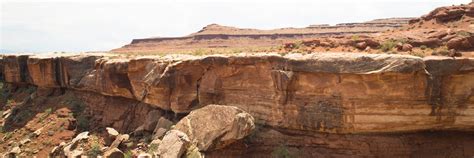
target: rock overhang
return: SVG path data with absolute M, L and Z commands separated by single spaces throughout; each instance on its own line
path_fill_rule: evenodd
M 283 56 L 275 53 L 257 53 L 250 54 L 197 56 L 187 55 L 147 56 L 127 56 L 100 54 L 84 54 L 53 56 L 7 56 L 3 58 L 5 81 L 13 84 L 24 83 L 40 87 L 65 88 L 94 92 L 102 95 L 124 97 L 146 103 L 159 108 L 179 113 L 185 113 L 208 104 L 222 104 L 235 106 L 248 111 L 259 121 L 271 126 L 285 128 L 340 133 L 398 131 L 407 131 L 427 129 L 473 129 L 468 124 L 470 115 L 448 112 L 458 108 L 450 104 L 456 104 L 457 100 L 466 100 L 463 104 L 469 108 L 471 104 L 469 91 L 474 85 L 469 79 L 472 74 L 474 60 L 470 58 L 455 59 L 451 58 L 428 57 L 422 58 L 406 55 L 378 54 L 338 53 L 289 54 Z M 438 80 L 440 78 L 455 75 L 453 80 Z M 393 120 L 398 120 L 399 125 L 387 126 Z M 377 114 L 382 121 L 371 121 Z M 457 123 L 456 118 L 463 121 Z

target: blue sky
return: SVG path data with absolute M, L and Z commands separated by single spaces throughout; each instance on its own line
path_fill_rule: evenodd
M 236 1 L 224 0 L 164 0 L 158 2 L 150 0 L 45 0 L 1 0 L 0 49 L 22 52 L 41 52 L 64 51 L 72 52 L 91 51 L 102 51 L 120 47 L 128 43 L 134 38 L 142 38 L 158 36 L 183 36 L 197 31 L 208 24 L 215 23 L 224 25 L 248 28 L 268 29 L 284 27 L 305 27 L 311 24 L 333 24 L 347 22 L 360 22 L 378 18 L 399 17 L 417 17 L 427 13 L 437 7 L 455 4 L 467 3 L 472 0 L 337 0 L 327 1 L 305 0 L 259 0 L 240 0 Z

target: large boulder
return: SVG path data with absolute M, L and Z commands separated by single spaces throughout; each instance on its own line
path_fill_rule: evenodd
M 462 50 L 466 50 L 473 49 L 474 47 L 474 34 L 471 35 L 472 34 L 468 33 L 469 35 L 467 36 L 461 36 L 454 38 L 450 39 L 446 44 L 449 49 Z
M 192 111 L 189 115 L 185 117 L 177 123 L 175 129 L 186 133 L 194 144 L 196 144 L 200 151 L 205 151 L 222 148 L 250 134 L 255 127 L 254 122 L 254 118 L 249 114 L 240 109 L 231 106 L 213 105 L 209 105 L 200 109 Z
M 158 121 L 154 130 L 153 134 L 153 138 L 155 139 L 159 139 L 164 136 L 166 132 L 170 129 L 173 124 L 173 122 L 169 120 L 164 117 L 161 117 Z
M 416 47 L 425 46 L 432 48 L 440 46 L 442 42 L 440 39 L 434 38 L 430 38 L 426 39 L 422 38 L 423 39 L 412 39 L 408 41 L 409 44 Z
M 190 141 L 187 135 L 184 133 L 180 131 L 176 130 L 170 130 L 165 136 L 162 141 L 158 147 L 158 155 L 163 158 L 179 158 L 185 153 L 187 148 L 188 148 Z
M 112 144 L 112 143 L 117 137 L 118 136 L 121 134 L 113 128 L 107 127 L 106 126 L 106 130 L 108 134 L 106 138 L 105 136 L 105 141 L 106 145 L 108 145 Z

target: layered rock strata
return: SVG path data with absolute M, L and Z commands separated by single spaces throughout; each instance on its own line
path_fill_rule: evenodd
M 178 50 L 183 50 L 207 48 L 233 48 L 238 49 L 245 48 L 266 47 L 279 46 L 288 42 L 295 42 L 295 40 L 320 38 L 321 37 L 352 35 L 372 35 L 383 32 L 388 30 L 400 28 L 407 24 L 412 18 L 389 18 L 385 19 L 378 19 L 366 22 L 358 23 L 344 23 L 331 26 L 326 24 L 317 25 L 313 25 L 303 28 L 283 28 L 268 30 L 264 30 L 223 26 L 216 24 L 211 24 L 204 27 L 199 31 L 186 36 L 178 37 L 155 37 L 139 39 L 133 39 L 131 43 L 119 48 L 111 51 L 124 53 L 137 52 L 152 52 L 159 51 L 172 52 Z
M 474 59 L 464 58 L 457 59 L 449 58 L 422 58 L 400 55 L 327 53 L 317 54 L 306 55 L 294 54 L 283 56 L 271 54 L 219 56 L 170 56 L 160 57 L 156 56 L 127 58 L 108 54 L 96 54 L 61 56 L 4 56 L 2 60 L 4 69 L 3 74 L 6 82 L 16 84 L 29 84 L 44 88 L 61 88 L 92 92 L 125 99 L 180 114 L 211 104 L 234 106 L 244 110 L 253 116 L 257 124 L 283 129 L 335 133 L 369 133 L 402 132 L 425 130 L 449 130 L 472 131 L 474 127 Z

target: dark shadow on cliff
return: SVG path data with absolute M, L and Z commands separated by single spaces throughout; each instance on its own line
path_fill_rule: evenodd
M 90 117 L 85 113 L 86 105 L 71 94 L 67 94 L 64 89 L 56 88 L 39 88 L 29 85 L 17 85 L 5 84 L 2 89 L 1 102 L 0 107 L 2 112 L 1 117 L 3 117 L 3 126 L 0 126 L 1 132 L 5 133 L 14 131 L 17 129 L 24 128 L 28 123 L 33 124 L 42 124 L 48 121 L 47 117 L 53 114 L 58 115 L 63 115 L 57 117 L 62 117 L 70 120 L 70 124 L 65 127 L 69 130 L 74 130 L 78 132 L 89 130 L 90 125 Z
M 257 125 L 259 126 L 254 133 L 243 140 L 238 141 L 226 148 L 208 152 L 206 152 L 206 157 L 221 157 L 221 155 L 226 155 L 226 157 L 246 157 L 250 158 L 269 157 L 470 157 L 474 156 L 474 134 L 471 132 L 447 131 L 424 131 L 397 133 L 336 134 L 275 128 L 269 126 Z

